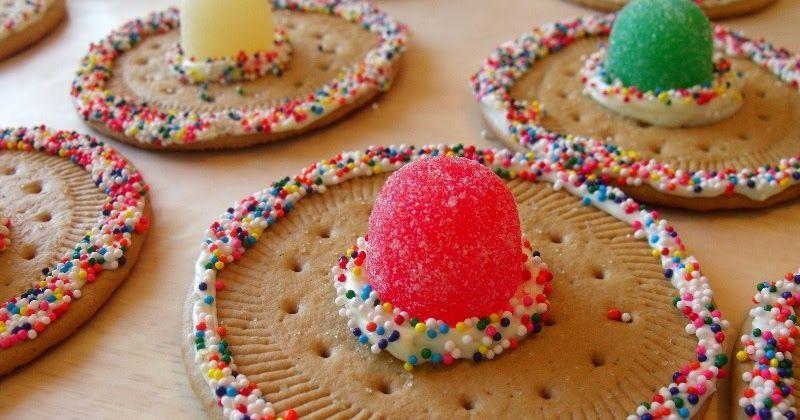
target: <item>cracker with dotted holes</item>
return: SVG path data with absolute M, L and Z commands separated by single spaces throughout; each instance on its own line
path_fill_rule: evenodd
M 300 10 L 285 10 L 285 6 L 277 5 L 274 14 L 276 26 L 286 31 L 292 50 L 287 67 L 280 76 L 268 75 L 255 80 L 229 84 L 188 84 L 180 82 L 167 62 L 167 52 L 179 42 L 178 13 L 175 9 L 149 16 L 165 26 L 154 33 L 141 34 L 142 41 L 126 49 L 124 53 L 101 64 L 111 66 L 112 72 L 100 87 L 95 84 L 92 67 L 74 82 L 73 94 L 79 112 L 95 130 L 125 142 L 145 148 L 186 149 L 213 149 L 241 147 L 288 138 L 331 123 L 365 104 L 390 86 L 398 69 L 400 54 L 405 46 L 406 28 L 362 1 L 334 6 L 334 15 L 301 8 L 314 6 L 312 2 L 301 0 L 288 3 L 300 5 Z M 192 118 L 155 122 L 149 116 L 138 119 L 108 117 L 103 110 L 110 109 L 123 113 L 119 108 L 98 104 L 95 99 L 106 96 L 106 88 L 110 94 L 158 112 L 192 113 Z M 371 22 L 369 29 L 351 19 L 355 18 Z M 192 132 L 197 120 L 205 122 L 196 131 Z M 97 57 L 99 49 L 89 53 Z
M 731 117 L 709 125 L 673 128 L 652 126 L 617 114 L 583 94 L 584 86 L 580 71 L 586 57 L 597 50 L 601 43 L 607 43 L 608 29 L 613 22 L 613 14 L 564 22 L 570 27 L 591 28 L 542 58 L 538 58 L 507 87 L 508 98 L 518 104 L 539 103 L 540 111 L 534 121 L 521 125 L 528 128 L 538 127 L 536 138 L 551 138 L 554 134 L 580 136 L 576 141 L 584 149 L 591 149 L 591 157 L 603 162 L 598 171 L 614 172 L 611 180 L 623 179 L 622 188 L 639 200 L 661 205 L 699 210 L 727 208 L 752 208 L 765 207 L 800 196 L 794 164 L 800 152 L 800 94 L 791 62 L 798 57 L 760 41 L 754 41 L 718 25 L 715 29 L 715 45 L 725 42 L 755 53 L 758 59 L 738 54 L 727 55 L 733 69 L 744 73 L 743 107 Z M 508 147 L 520 150 L 524 147 L 545 148 L 547 154 L 556 152 L 557 148 L 544 145 L 547 141 L 521 146 L 508 130 L 512 124 L 500 109 L 485 103 L 495 93 L 478 93 L 484 117 L 494 137 Z M 496 76 L 486 70 L 489 66 L 485 64 L 473 80 L 473 87 L 484 92 L 496 83 Z M 719 190 L 689 191 L 695 176 L 705 182 L 716 182 L 721 186 Z M 624 156 L 626 170 L 624 174 L 613 168 L 620 156 Z M 745 193 L 763 190 L 769 195 L 762 199 L 752 198 Z M 738 175 L 736 190 L 729 193 L 723 187 L 734 187 L 727 180 Z M 672 182 L 678 191 L 657 185 L 665 180 Z M 647 168 L 634 172 L 629 168 L 637 164 Z M 766 68 L 759 60 L 766 60 L 772 68 Z M 614 146 L 613 152 L 608 152 L 606 145 Z M 637 154 L 635 158 L 628 157 L 631 150 Z M 747 180 L 756 180 L 752 188 Z M 551 31 L 545 26 L 536 29 Z M 513 42 L 518 49 L 518 39 Z M 679 171 L 687 178 L 681 179 Z M 767 52 L 777 58 L 771 59 Z
M 307 196 L 293 205 L 284 218 L 279 218 L 237 262 L 225 264 L 215 277 L 204 275 L 200 267 L 195 281 L 206 278 L 212 289 L 221 285 L 209 310 L 215 310 L 232 356 L 231 368 L 257 386 L 278 415 L 293 407 L 300 416 L 312 418 L 465 418 L 473 415 L 515 418 L 623 418 L 672 378 L 672 373 L 696 356 L 697 340 L 685 332 L 686 320 L 672 303 L 677 292 L 664 277 L 664 268 L 645 239 L 637 239 L 630 225 L 595 207 L 582 205 L 581 198 L 543 181 L 536 183 L 519 179 L 506 182 L 518 205 L 523 232 L 554 273 L 551 318 L 539 335 L 521 341 L 518 347 L 481 364 L 462 359 L 448 367 L 425 365 L 405 373 L 402 362 L 385 352 L 375 354 L 356 340 L 339 313 L 330 270 L 347 247 L 366 232 L 372 206 L 387 174 L 356 177 L 327 187 L 324 193 Z M 197 294 L 196 282 L 184 308 L 184 362 L 193 388 L 212 417 L 221 417 L 222 411 L 204 370 L 209 366 L 196 351 L 195 317 L 204 293 Z M 631 323 L 608 320 L 607 311 L 614 306 L 632 314 Z M 241 206 L 254 208 L 249 197 Z M 240 214 L 238 205 L 229 214 Z
M 12 225 L 10 246 L 0 254 L 0 298 L 5 306 L 12 298 L 17 302 L 36 283 L 44 279 L 43 268 L 52 268 L 66 256 L 71 254 L 84 238 L 103 218 L 103 211 L 109 196 L 96 186 L 92 174 L 68 159 L 37 151 L 7 150 L 6 141 L 19 138 L 14 132 L 0 131 L 0 142 L 3 146 L 0 152 L 0 212 L 10 218 Z M 0 376 L 31 360 L 51 346 L 68 337 L 95 313 L 127 275 L 135 263 L 146 233 L 133 233 L 132 244 L 124 253 L 125 263 L 118 268 L 105 270 L 92 282 L 84 284 L 80 289 L 81 297 L 71 301 L 66 311 L 40 331 L 34 326 L 38 333 L 35 338 L 22 340 L 6 347 L 9 332 L 13 332 L 12 328 L 20 326 L 7 306 L 0 308 Z M 30 130 L 28 136 L 37 138 L 38 148 L 55 132 L 44 134 L 40 131 Z M 93 161 L 96 170 L 102 170 L 101 158 Z M 142 208 L 145 215 L 149 215 L 149 199 Z M 80 139 L 80 144 L 88 144 L 88 140 Z M 136 171 L 129 165 L 123 165 L 126 169 Z M 51 309 L 60 302 L 50 303 Z
M 706 15 L 713 19 L 722 19 L 735 16 L 743 15 L 755 12 L 775 2 L 775 0 L 699 0 L 697 2 Z M 627 4 L 629 0 L 567 0 L 574 3 L 606 11 L 615 11 L 621 8 Z
M 44 37 L 57 26 L 66 14 L 66 7 L 65 0 L 1 0 L 0 5 L 0 52 L 0 59 L 10 56 L 20 51 Z

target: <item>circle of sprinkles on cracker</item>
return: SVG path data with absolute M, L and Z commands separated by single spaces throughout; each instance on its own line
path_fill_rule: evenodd
M 361 151 L 343 152 L 330 159 L 320 161 L 304 169 L 299 175 L 283 178 L 266 189 L 247 196 L 232 207 L 208 228 L 196 265 L 190 304 L 194 329 L 191 333 L 195 365 L 226 418 L 238 418 L 241 413 L 254 418 L 268 417 L 275 413 L 257 386 L 236 369 L 235 361 L 225 337 L 226 329 L 217 319 L 215 301 L 217 292 L 226 286 L 217 273 L 236 261 L 272 226 L 294 208 L 297 202 L 308 195 L 324 193 L 328 188 L 352 179 L 393 171 L 413 160 L 436 156 L 457 156 L 472 159 L 487 166 L 503 179 L 520 179 L 530 182 L 547 181 L 557 190 L 566 190 L 580 198 L 582 205 L 592 205 L 630 225 L 635 238 L 646 242 L 652 248 L 652 257 L 662 262 L 664 278 L 678 291 L 672 303 L 688 319 L 684 332 L 697 338 L 696 359 L 687 361 L 648 402 L 640 404 L 630 418 L 650 419 L 672 415 L 688 417 L 695 413 L 715 390 L 717 378 L 727 377 L 727 355 L 722 347 L 728 323 L 712 302 L 713 295 L 707 279 L 700 271 L 700 264 L 690 255 L 674 228 L 659 216 L 658 212 L 645 210 L 618 188 L 605 186 L 561 165 L 536 158 L 534 152 L 521 153 L 459 145 L 439 146 L 373 146 Z
M 392 66 L 405 49 L 408 29 L 365 1 L 349 1 L 275 0 L 273 8 L 290 10 L 294 13 L 321 13 L 342 18 L 380 36 L 379 41 L 358 65 L 304 97 L 288 100 L 283 104 L 269 108 L 233 109 L 226 112 L 185 112 L 178 109 L 165 109 L 150 103 L 119 95 L 107 89 L 116 58 L 130 50 L 147 37 L 165 33 L 179 27 L 179 11 L 174 8 L 152 14 L 143 19 L 130 21 L 99 42 L 91 45 L 88 55 L 84 57 L 72 85 L 71 95 L 79 115 L 85 120 L 101 124 L 109 130 L 135 139 L 139 142 L 158 147 L 210 140 L 223 136 L 240 136 L 258 133 L 274 133 L 293 130 L 306 126 L 323 117 L 357 101 L 363 93 L 376 89 L 384 91 L 389 89 Z
M 794 391 L 795 381 L 792 357 L 800 331 L 797 325 L 797 316 L 794 308 L 800 301 L 800 271 L 794 274 L 788 272 L 783 279 L 775 281 L 764 281 L 756 286 L 757 291 L 752 299 L 756 306 L 750 310 L 749 315 L 752 319 L 752 330 L 740 338 L 742 347 L 735 355 L 739 363 L 748 361 L 753 363 L 752 368 L 742 373 L 740 380 L 748 384 L 737 402 L 747 416 L 760 419 L 793 419 L 796 415 Z
M 586 176 L 595 177 L 624 186 L 632 186 L 646 184 L 663 193 L 691 197 L 711 197 L 740 194 L 754 200 L 764 200 L 800 182 L 800 156 L 788 156 L 778 162 L 766 162 L 758 167 L 739 170 L 729 169 L 718 171 L 686 171 L 673 169 L 671 165 L 653 159 L 641 160 L 635 151 L 622 149 L 602 140 L 552 132 L 540 125 L 541 107 L 537 101 L 515 100 L 510 94 L 510 87 L 539 60 L 570 46 L 577 39 L 608 36 L 614 21 L 615 14 L 582 18 L 540 26 L 514 40 L 501 45 L 486 59 L 481 68 L 471 79 L 474 94 L 490 121 L 513 141 L 563 162 Z M 774 73 L 776 79 L 800 89 L 800 57 L 762 40 L 753 40 L 717 24 L 714 29 L 714 43 L 716 50 L 731 56 L 745 57 Z
M 41 153 L 67 159 L 89 172 L 95 184 L 107 197 L 96 225 L 71 249 L 62 256 L 54 266 L 43 268 L 41 278 L 32 281 L 30 287 L 17 296 L 3 297 L 5 301 L 0 306 L 0 356 L 3 350 L 36 337 L 46 332 L 47 327 L 64 315 L 81 295 L 82 288 L 91 286 L 104 271 L 117 269 L 126 263 L 125 252 L 131 245 L 133 234 L 145 232 L 149 225 L 149 220 L 143 214 L 149 188 L 144 182 L 140 173 L 112 148 L 89 136 L 67 131 L 52 131 L 43 125 L 33 128 L 20 128 L 0 129 L 0 148 L 29 153 Z
M 274 50 L 258 52 L 251 54 L 242 51 L 235 57 L 210 58 L 199 62 L 193 57 L 186 57 L 180 43 L 176 43 L 167 53 L 166 61 L 175 74 L 182 83 L 195 84 L 206 82 L 229 84 L 241 81 L 251 81 L 267 75 L 280 76 L 289 63 L 292 50 L 290 40 L 286 32 L 279 29 L 275 31 Z

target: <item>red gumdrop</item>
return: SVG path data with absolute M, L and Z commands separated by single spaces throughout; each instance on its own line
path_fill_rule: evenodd
M 369 219 L 367 270 L 370 283 L 382 301 L 387 301 L 423 321 L 429 318 L 441 319 L 451 325 L 470 317 L 481 317 L 506 309 L 510 298 L 523 280 L 521 258 L 521 233 L 518 211 L 512 195 L 502 180 L 485 166 L 466 158 L 436 157 L 418 160 L 402 167 L 389 177 L 379 194 Z

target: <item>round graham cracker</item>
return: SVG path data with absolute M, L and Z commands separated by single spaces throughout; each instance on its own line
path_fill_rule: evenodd
M 741 109 L 732 117 L 713 124 L 695 127 L 673 128 L 651 126 L 617 114 L 582 93 L 583 85 L 579 71 L 583 64 L 583 58 L 595 51 L 606 38 L 578 40 L 566 48 L 541 60 L 515 83 L 510 92 L 514 98 L 526 100 L 536 98 L 544 111 L 541 125 L 552 131 L 603 139 L 624 149 L 636 150 L 643 159 L 655 159 L 671 165 L 676 169 L 715 171 L 758 167 L 796 154 L 800 148 L 800 93 L 789 85 L 777 82 L 775 75 L 747 59 L 732 57 L 731 62 L 734 71 L 743 71 L 745 80 L 744 95 L 745 99 Z
M 400 51 L 386 51 L 396 43 L 401 46 L 405 44 L 405 29 L 366 4 L 356 2 L 351 5 L 331 6 L 336 12 L 349 16 L 348 6 L 370 16 L 366 19 L 378 27 L 371 30 L 340 16 L 313 11 L 277 8 L 274 13 L 276 26 L 286 31 L 292 50 L 288 64 L 280 76 L 267 75 L 256 80 L 231 83 L 190 84 L 181 82 L 167 62 L 168 53 L 181 39 L 175 9 L 148 17 L 159 22 L 171 22 L 157 32 L 138 35 L 142 42 L 136 42 L 106 64 L 113 70 L 102 82 L 104 89 L 140 109 L 146 107 L 158 113 L 174 112 L 184 116 L 192 114 L 191 122 L 166 121 L 156 124 L 150 118 L 138 116 L 148 123 L 158 125 L 150 128 L 162 135 L 164 129 L 176 132 L 177 126 L 192 125 L 197 120 L 203 121 L 197 138 L 176 140 L 175 133 L 158 139 L 142 134 L 141 121 L 121 123 L 127 128 L 121 128 L 118 120 L 108 121 L 105 109 L 98 112 L 96 98 L 87 99 L 87 91 L 96 90 L 96 84 L 79 77 L 74 84 L 82 87 L 73 91 L 77 105 L 87 123 L 99 132 L 136 146 L 152 149 L 190 150 L 244 147 L 259 143 L 276 141 L 328 125 L 370 101 L 390 85 L 399 67 Z M 342 98 L 327 93 L 331 100 L 320 115 L 304 102 L 324 91 L 336 90 L 340 86 L 347 86 Z M 258 123 L 262 119 L 268 120 L 272 127 L 263 131 Z M 241 125 L 246 119 L 251 127 L 245 130 Z M 297 109 L 302 116 L 293 119 Z M 138 127 L 133 134 L 128 126 Z M 299 2 L 304 7 L 311 7 L 309 3 Z M 354 79 L 359 86 L 350 85 Z M 111 105 L 111 113 L 118 111 Z M 379 76 L 369 74 L 376 70 Z M 125 26 L 122 33 L 131 29 Z
M 699 5 L 706 15 L 712 19 L 720 19 L 752 13 L 765 7 L 775 2 L 775 0 L 712 0 L 708 1 L 701 1 Z M 568 1 L 585 6 L 605 11 L 614 11 L 618 10 L 627 4 L 629 0 L 568 0 Z
M 311 418 L 391 418 L 395 417 L 464 418 L 474 415 L 491 415 L 512 418 L 620 418 L 634 412 L 639 402 L 647 400 L 687 361 L 693 359 L 697 341 L 684 332 L 685 320 L 671 303 L 677 292 L 663 277 L 663 268 L 645 241 L 634 239 L 632 227 L 593 207 L 582 206 L 579 198 L 567 192 L 554 190 L 550 184 L 516 180 L 507 182 L 518 204 L 523 231 L 554 273 L 551 321 L 537 337 L 523 340 L 517 349 L 480 364 L 462 360 L 447 368 L 424 366 L 405 373 L 402 363 L 386 353 L 373 354 L 353 337 L 334 302 L 335 292 L 329 272 L 343 251 L 367 230 L 370 209 L 387 175 L 376 175 L 329 187 L 326 193 L 306 197 L 283 219 L 268 229 L 241 259 L 218 273 L 225 286 L 216 296 L 216 311 L 239 372 L 257 384 L 278 413 L 293 407 L 300 416 Z M 186 337 L 182 353 L 191 384 L 211 416 L 219 417 L 221 412 L 195 359 L 194 339 Z M 632 314 L 633 323 L 610 321 L 605 313 L 614 306 Z M 191 295 L 184 313 L 184 331 L 193 331 Z
M 511 90 L 512 97 L 522 99 L 537 98 L 545 111 L 542 126 L 555 131 L 603 139 L 624 149 L 636 150 L 643 160 L 655 159 L 683 170 L 723 171 L 727 168 L 756 168 L 797 154 L 800 149 L 800 93 L 787 84 L 777 82 L 774 74 L 745 58 L 731 58 L 732 68 L 745 74 L 744 105 L 733 117 L 706 126 L 677 128 L 650 126 L 618 114 L 604 107 L 582 93 L 583 86 L 579 72 L 584 57 L 593 52 L 604 39 L 587 39 L 577 41 L 569 47 L 544 59 L 518 80 Z M 756 201 L 740 195 L 705 198 L 666 196 L 648 186 L 623 188 L 638 200 L 676 207 L 686 207 L 694 209 L 751 208 L 765 207 L 798 196 L 800 190 L 794 186 L 766 200 Z
M 600 105 L 582 92 L 584 88 L 580 70 L 586 57 L 606 41 L 607 25 L 613 24 L 612 15 L 575 21 L 590 26 L 589 36 L 580 35 L 552 54 L 536 58 L 532 65 L 498 70 L 491 66 L 491 57 L 472 81 L 483 106 L 484 116 L 494 135 L 513 149 L 520 150 L 519 146 L 508 142 L 521 141 L 548 154 L 560 153 L 563 137 L 552 133 L 575 135 L 574 141 L 580 148 L 574 153 L 588 153 L 588 157 L 600 164 L 597 172 L 614 180 L 618 175 L 623 189 L 638 200 L 669 206 L 699 210 L 767 207 L 800 195 L 792 162 L 800 147 L 800 94 L 790 77 L 786 76 L 775 63 L 791 54 L 777 49 L 773 61 L 766 62 L 737 55 L 728 57 L 734 70 L 742 73 L 745 80 L 743 107 L 732 117 L 706 126 L 674 128 L 657 127 L 624 117 Z M 530 126 L 506 119 L 501 108 L 511 105 L 488 105 L 487 98 L 506 97 L 518 107 L 536 102 L 540 109 Z M 731 42 L 737 48 L 772 51 L 769 46 L 732 33 L 718 25 L 714 42 Z M 537 44 L 519 47 L 524 37 L 515 41 L 511 55 L 522 54 L 517 49 L 532 49 Z M 519 72 L 510 83 L 498 75 L 507 72 Z M 566 139 L 565 147 L 572 148 L 574 140 Z
M 29 289 L 36 280 L 43 278 L 42 268 L 51 268 L 79 244 L 87 233 L 97 226 L 108 198 L 96 185 L 89 172 L 67 159 L 37 152 L 5 150 L 0 153 L 0 213 L 11 220 L 11 245 L 0 254 L 0 297 L 5 301 Z M 145 233 L 136 233 L 125 253 L 126 263 L 113 270 L 106 270 L 97 276 L 93 283 L 82 286 L 80 299 L 73 301 L 69 309 L 36 337 L 0 350 L 0 376 L 30 361 L 55 344 L 68 337 L 100 308 L 125 278 L 135 263 L 146 235 Z M 145 201 L 143 214 L 150 217 L 149 201 Z
M 0 59 L 10 56 L 24 49 L 42 38 L 46 35 L 59 24 L 66 14 L 66 7 L 65 0 L 54 0 L 50 6 L 40 15 L 34 18 L 36 20 L 18 31 L 11 34 L 0 41 Z M 3 18 L 7 12 L 2 4 L 0 4 L 0 21 L 6 21 Z

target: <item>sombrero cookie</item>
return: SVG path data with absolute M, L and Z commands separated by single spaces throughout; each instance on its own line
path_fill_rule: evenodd
M 695 3 L 712 19 L 720 19 L 752 13 L 765 7 L 775 2 L 775 0 L 691 0 Z M 621 8 L 627 4 L 630 0 L 568 0 L 575 3 L 602 10 L 609 11 L 615 11 Z
M 763 207 L 798 196 L 798 155 L 800 151 L 800 58 L 763 41 L 755 41 L 721 26 L 711 27 L 701 10 L 687 0 L 635 0 L 619 14 L 586 18 L 546 25 L 503 45 L 493 52 L 471 82 L 489 126 L 500 140 L 517 147 L 532 147 L 554 159 L 562 159 L 582 174 L 616 184 L 638 199 L 664 205 L 700 209 Z
M 783 279 L 758 283 L 753 299 L 754 307 L 749 310 L 747 318 L 742 328 L 742 334 L 733 368 L 732 383 L 732 417 L 738 419 L 794 419 L 797 415 L 798 390 L 795 384 L 793 358 L 798 355 L 796 341 L 800 334 L 795 309 L 800 299 L 800 272 L 793 274 L 788 272 Z
M 99 132 L 140 147 L 162 149 L 200 149 L 241 147 L 290 137 L 333 122 L 369 101 L 379 93 L 388 90 L 398 69 L 400 56 L 406 46 L 407 28 L 364 1 L 262 0 L 235 0 L 236 8 L 220 1 L 184 0 L 182 10 L 171 9 L 129 22 L 92 47 L 82 61 L 72 87 L 72 95 L 79 115 Z
M 49 33 L 63 18 L 66 13 L 65 0 L 0 0 L 0 60 L 21 50 L 34 43 Z
M 185 308 L 184 362 L 193 388 L 212 417 L 236 418 L 319 417 L 360 418 L 458 418 L 474 416 L 558 418 L 587 417 L 646 419 L 701 414 L 720 379 L 726 377 L 725 322 L 713 303 L 710 286 L 672 227 L 656 213 L 643 210 L 620 190 L 578 180 L 576 175 L 522 153 L 444 145 L 423 147 L 370 147 L 364 151 L 342 153 L 277 182 L 230 207 L 207 231 Z
M 148 188 L 135 168 L 114 150 L 92 138 L 72 132 L 56 131 L 42 127 L 0 129 L 0 213 L 3 217 L 2 234 L 5 248 L 0 254 L 0 374 L 4 374 L 29 361 L 50 347 L 69 336 L 95 313 L 127 275 L 136 260 L 147 230 L 149 209 Z

